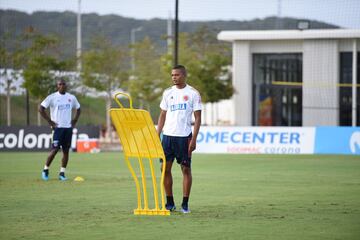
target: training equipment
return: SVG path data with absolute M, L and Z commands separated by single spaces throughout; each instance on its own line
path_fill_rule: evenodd
M 80 176 L 78 176 L 74 178 L 74 181 L 80 182 L 84 181 L 84 178 Z
M 120 108 L 112 108 L 109 112 L 123 148 L 125 161 L 130 171 L 135 182 L 137 197 L 137 208 L 133 210 L 135 215 L 170 215 L 170 211 L 165 208 L 165 203 L 164 188 L 163 184 L 165 171 L 166 161 L 163 161 L 160 182 L 161 208 L 159 208 L 158 189 L 153 163 L 153 159 L 165 159 L 165 157 L 158 134 L 157 133 L 151 118 L 149 112 L 141 109 L 133 109 L 131 97 L 127 94 L 119 92 L 120 93 L 115 94 L 115 100 Z M 151 175 L 155 209 L 149 209 L 145 171 L 143 159 L 148 159 Z M 142 188 L 140 188 L 139 180 L 135 173 L 129 158 L 137 159 L 140 168 Z M 125 96 L 129 101 L 130 108 L 125 108 L 119 100 L 118 97 L 120 95 Z M 143 200 L 141 197 L 141 190 L 143 195 Z

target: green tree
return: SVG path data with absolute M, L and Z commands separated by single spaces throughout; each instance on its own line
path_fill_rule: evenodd
M 137 98 L 140 102 L 140 107 L 141 109 L 145 103 L 146 110 L 150 111 L 150 103 L 151 103 L 159 99 L 164 89 L 167 85 L 168 73 L 166 73 L 164 67 L 162 66 L 161 55 L 157 49 L 158 49 L 152 41 L 147 37 L 141 41 L 137 43 L 132 46 L 133 48 L 135 68 L 134 68 L 130 77 L 129 86 L 129 90 L 131 94 Z
M 6 92 L 7 124 L 9 127 L 11 124 L 11 92 L 16 91 L 16 87 L 15 87 L 14 83 L 19 77 L 21 73 L 21 64 L 20 58 L 22 50 L 21 46 L 21 42 L 19 41 L 19 37 L 17 37 L 13 34 L 9 32 L 5 32 L 7 33 L 2 34 L 0 40 L 0 68 L 2 68 L 0 74 L 4 81 L 0 83 L 4 88 Z M 13 47 L 11 48 L 7 45 L 11 39 L 12 41 Z
M 6 91 L 6 95 L 7 121 L 7 126 L 11 126 L 11 94 L 10 94 L 12 90 L 15 90 L 13 86 L 12 85 L 13 80 L 9 76 L 8 72 L 11 67 L 12 57 L 11 53 L 8 51 L 5 45 L 5 37 L 3 36 L 1 37 L 0 46 L 0 64 L 1 68 L 3 68 L 0 73 L 1 78 L 5 81 L 3 83 L 1 80 L 1 85 L 3 86 Z
M 218 41 L 214 32 L 217 31 L 211 29 L 204 25 L 195 32 L 191 34 L 183 34 L 180 39 L 180 62 L 187 66 L 188 70 L 188 82 L 200 91 L 203 103 L 214 103 L 224 99 L 228 99 L 233 95 L 234 91 L 231 80 L 231 74 L 229 66 L 231 63 L 230 47 L 227 45 Z
M 66 69 L 67 63 L 64 61 L 59 60 L 55 53 L 59 42 L 57 38 L 53 36 L 39 34 L 37 33 L 32 33 L 25 37 L 30 41 L 31 45 L 23 51 L 23 56 L 22 61 L 24 65 L 24 72 L 23 70 L 24 81 L 23 85 L 29 92 L 31 96 L 35 98 L 38 103 L 48 95 L 55 90 L 56 82 L 56 71 L 61 71 Z M 37 119 L 38 125 L 41 125 L 41 117 L 39 113 Z
M 128 53 L 125 49 L 112 45 L 110 41 L 101 36 L 95 38 L 92 43 L 92 49 L 83 53 L 82 62 L 83 63 L 81 76 L 84 84 L 89 87 L 94 88 L 98 91 L 104 91 L 106 94 L 106 118 L 107 138 L 112 141 L 111 134 L 111 126 L 110 117 L 108 111 L 111 106 L 112 92 L 120 88 L 120 87 L 124 89 L 125 83 L 128 77 Z
M 191 58 L 198 63 L 196 65 L 192 65 L 191 73 L 191 79 L 194 83 L 201 91 L 202 95 L 202 99 L 205 103 L 208 102 L 214 103 L 224 99 L 229 99 L 233 94 L 233 89 L 231 81 L 231 75 L 228 67 L 231 63 L 231 58 L 229 46 L 217 40 L 213 29 L 208 28 L 207 26 L 203 26 L 188 37 L 188 46 L 193 53 Z

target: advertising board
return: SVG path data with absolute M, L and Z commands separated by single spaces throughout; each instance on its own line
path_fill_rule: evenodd
M 196 152 L 203 153 L 241 153 L 272 154 L 309 154 L 314 153 L 315 128 L 309 127 L 214 127 L 202 126 L 197 139 L 197 148 Z
M 0 129 L 0 151 L 45 151 L 50 149 L 51 142 L 52 136 L 52 131 L 50 127 L 44 126 L 37 126 L 15 127 L 5 127 L 1 126 Z M 95 126 L 80 126 L 73 129 L 72 144 L 72 148 L 75 148 L 76 140 L 80 139 L 99 138 L 99 127 Z

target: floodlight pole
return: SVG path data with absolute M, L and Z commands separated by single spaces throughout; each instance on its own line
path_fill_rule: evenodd
M 167 50 L 169 55 L 171 55 L 172 48 L 171 50 L 172 43 L 172 19 L 171 12 L 169 12 L 169 15 L 167 23 Z
M 142 27 L 141 26 L 136 28 L 131 29 L 131 33 L 130 37 L 131 43 L 131 68 L 134 72 L 135 68 L 135 58 L 134 53 L 135 55 L 134 49 L 134 45 L 136 42 L 135 33 L 142 30 Z
M 30 116 L 29 111 L 30 113 L 29 97 L 29 92 L 27 88 L 26 90 L 26 125 L 29 126 L 30 124 Z
M 77 70 L 80 75 L 80 73 L 82 68 L 81 57 L 82 46 L 81 45 L 81 0 L 78 0 L 78 5 L 77 22 L 77 47 L 76 51 L 77 63 Z
M 178 0 L 175 0 L 175 26 L 174 33 L 175 31 L 174 44 L 174 60 L 173 64 L 175 67 L 178 63 Z
M 278 7 L 277 12 L 276 25 L 276 29 L 282 29 L 282 24 L 281 15 L 282 5 L 282 1 L 280 0 L 278 0 Z

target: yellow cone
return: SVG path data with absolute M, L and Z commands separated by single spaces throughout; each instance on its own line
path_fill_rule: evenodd
M 84 181 L 84 178 L 80 176 L 76 176 L 78 177 L 75 177 L 74 181 L 76 181 L 80 182 Z

